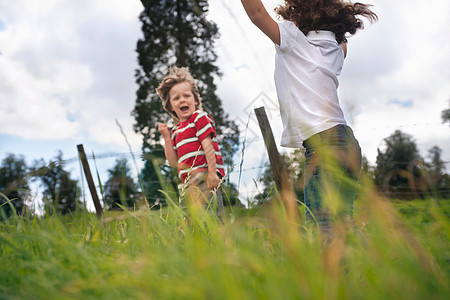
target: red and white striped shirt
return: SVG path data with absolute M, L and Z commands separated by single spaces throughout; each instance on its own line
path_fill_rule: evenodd
M 205 153 L 202 147 L 201 143 L 207 136 L 211 136 L 213 146 L 215 151 L 217 171 L 223 176 L 225 176 L 223 161 L 217 141 L 214 120 L 205 112 L 201 110 L 196 110 L 188 120 L 178 123 L 172 130 L 172 144 L 178 156 L 178 173 L 182 183 L 185 183 L 188 174 L 204 171 L 208 171 L 208 167 Z

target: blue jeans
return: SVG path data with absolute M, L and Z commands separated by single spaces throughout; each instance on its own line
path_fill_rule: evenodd
M 304 190 L 305 204 L 307 206 L 306 215 L 306 221 L 311 222 L 315 218 L 321 228 L 328 228 L 331 223 L 335 220 L 344 217 L 352 218 L 353 212 L 353 205 L 357 192 L 361 166 L 361 149 L 350 127 L 345 125 L 338 125 L 312 136 L 303 142 L 303 145 L 306 149 L 305 155 L 306 159 Z

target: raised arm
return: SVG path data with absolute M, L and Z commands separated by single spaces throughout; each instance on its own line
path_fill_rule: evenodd
M 341 46 L 344 53 L 344 59 L 347 55 L 347 43 L 343 42 L 345 43 L 341 43 Z
M 280 35 L 278 25 L 269 15 L 261 1 L 262 0 L 241 0 L 243 6 L 247 14 L 252 22 L 267 36 L 272 40 L 275 44 L 280 45 Z

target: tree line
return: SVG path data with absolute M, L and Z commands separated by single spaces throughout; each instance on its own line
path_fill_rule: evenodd
M 30 167 L 26 164 L 24 156 L 10 153 L 1 161 L 0 168 L 0 220 L 9 217 L 15 212 L 19 215 L 32 215 L 38 212 L 49 214 L 68 214 L 80 210 L 86 210 L 86 204 L 82 199 L 82 193 L 79 180 L 73 179 L 63 158 L 63 153 L 59 152 L 57 156 L 47 162 L 42 159 L 33 161 Z M 153 208 L 158 208 L 165 203 L 165 198 L 158 195 L 146 195 L 138 181 L 132 174 L 127 158 L 118 158 L 111 168 L 107 170 L 108 178 L 104 183 L 98 175 L 98 182 L 97 189 L 99 190 L 103 208 L 107 210 L 121 210 L 125 208 L 131 210 L 147 205 Z M 225 205 L 235 205 L 239 203 L 236 187 L 231 183 L 224 183 L 225 195 Z M 42 198 L 35 193 L 39 191 L 32 191 L 31 184 L 36 184 L 42 194 Z M 35 202 L 36 198 L 43 199 L 38 208 Z
M 33 215 L 35 211 L 42 211 L 47 214 L 67 214 L 79 210 L 86 209 L 85 203 L 81 201 L 82 197 L 78 180 L 71 178 L 71 172 L 66 170 L 62 152 L 60 151 L 58 155 L 48 162 L 46 162 L 42 159 L 34 161 L 31 166 L 28 166 L 23 155 L 7 154 L 2 161 L 0 167 L 0 193 L 3 194 L 0 200 L 0 211 L 3 218 L 11 216 L 15 212 L 20 215 L 26 214 L 28 209 Z M 133 207 L 135 199 L 139 191 L 131 175 L 125 159 L 118 159 L 113 168 L 108 170 L 109 177 L 104 185 L 100 184 L 100 188 L 104 205 L 106 209 L 116 209 L 119 203 L 126 207 Z M 36 204 L 32 201 L 38 196 L 33 194 L 30 185 L 34 183 L 39 186 L 42 194 L 42 207 L 32 207 Z
M 450 163 L 442 160 L 442 149 L 436 146 L 430 148 L 425 157 L 422 157 L 412 136 L 397 129 L 393 134 L 383 140 L 384 147 L 378 151 L 375 165 L 370 165 L 366 157 L 363 157 L 362 169 L 364 176 L 370 179 L 376 189 L 390 198 L 402 199 L 404 200 L 430 197 L 450 199 L 450 178 L 446 165 Z M 302 187 L 305 162 L 304 149 L 297 149 L 292 154 L 282 154 L 285 165 L 290 172 L 298 200 L 303 200 L 303 192 Z M 260 177 L 255 182 L 259 192 L 254 199 L 253 205 L 259 205 L 269 200 L 274 194 L 273 174 L 270 165 L 266 166 Z
M 29 208 L 33 212 L 40 209 L 47 214 L 65 214 L 80 210 L 86 209 L 85 202 L 81 201 L 82 197 L 78 180 L 71 178 L 71 173 L 66 168 L 62 152 L 48 162 L 42 159 L 34 161 L 31 166 L 27 165 L 24 157 L 20 155 L 8 154 L 0 163 L 0 210 L 1 218 L 9 217 L 15 212 L 23 216 Z M 445 164 L 450 163 L 442 160 L 442 151 L 437 145 L 430 148 L 424 158 L 420 155 L 415 141 L 412 136 L 401 131 L 397 130 L 384 140 L 384 149 L 379 149 L 375 165 L 370 165 L 366 158 L 363 158 L 363 171 L 366 176 L 371 179 L 377 189 L 389 197 L 399 199 L 415 199 L 429 196 L 446 199 L 450 199 L 450 177 Z M 115 160 L 113 167 L 107 170 L 108 178 L 104 183 L 98 178 L 100 193 L 104 208 L 108 210 L 133 209 L 145 205 L 159 208 L 166 201 L 157 195 L 147 195 L 138 181 L 134 179 L 126 157 Z M 297 198 L 302 201 L 303 195 L 301 184 L 305 161 L 303 149 L 298 149 L 289 155 L 283 153 L 283 158 L 291 174 L 292 181 L 296 186 Z M 267 165 L 259 178 L 255 182 L 260 192 L 251 200 L 253 205 L 259 205 L 269 200 L 274 193 L 273 175 L 270 166 Z M 224 183 L 226 204 L 235 205 L 240 203 L 235 185 L 231 183 Z M 32 207 L 34 198 L 38 195 L 33 195 L 30 186 L 34 182 L 42 189 L 42 207 Z

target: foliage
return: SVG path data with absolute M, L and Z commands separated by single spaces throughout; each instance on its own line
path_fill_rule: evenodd
M 370 164 L 366 156 L 363 155 L 362 157 L 361 166 L 362 170 L 362 174 L 364 174 L 369 177 L 369 178 L 374 179 L 374 177 L 375 167 L 371 165 Z
M 67 214 L 73 212 L 78 208 L 82 207 L 79 197 L 79 189 L 77 180 L 71 179 L 70 172 L 64 169 L 64 162 L 61 150 L 58 155 L 51 161 L 47 164 L 43 159 L 34 162 L 33 168 L 37 178 L 39 179 L 43 188 L 44 204 L 46 213 L 51 214 Z
M 138 199 L 139 201 L 139 196 L 138 187 L 131 176 L 131 171 L 128 165 L 126 157 L 122 159 L 117 159 L 112 169 L 108 169 L 109 177 L 104 187 L 104 197 L 103 202 L 107 205 L 108 209 L 119 209 L 120 207 L 118 204 L 132 209 L 139 206 Z
M 236 185 L 232 183 L 229 181 L 225 181 L 221 186 L 223 194 L 223 202 L 224 206 L 240 206 L 242 205 L 239 199 L 239 193 L 238 193 Z
M 430 149 L 429 148 L 428 154 L 429 162 L 426 166 L 432 179 L 436 181 L 444 174 L 445 169 L 445 165 L 442 159 L 442 149 L 436 146 L 435 146 Z
M 11 203 L 14 209 L 18 214 L 22 215 L 27 207 L 27 202 L 30 198 L 30 194 L 28 181 L 29 181 L 28 167 L 23 156 L 17 156 L 13 154 L 8 154 L 2 161 L 0 168 L 0 192 L 12 201 Z M 0 209 L 6 217 L 10 216 L 12 213 L 12 208 L 8 205 L 3 197 L 0 197 Z M 0 219 L 3 217 L 0 213 Z
M 450 123 L 450 108 L 446 109 L 441 112 L 441 118 L 443 123 L 448 123 L 446 122 Z
M 423 198 L 426 193 L 430 193 L 438 197 L 449 198 L 449 175 L 445 173 L 445 164 L 442 158 L 442 151 L 437 145 L 428 150 L 427 160 L 420 156 L 415 142 L 411 136 L 400 131 L 396 130 L 393 134 L 384 140 L 385 148 L 382 152 L 379 148 L 374 175 L 375 182 L 383 192 L 390 196 L 390 197 L 408 199 L 419 197 Z
M 254 198 L 254 199 L 251 203 L 252 207 L 263 204 L 271 199 L 270 195 L 274 195 L 275 191 L 275 187 L 274 176 L 269 162 L 266 162 L 263 170 L 261 174 L 257 180 L 254 180 L 254 184 L 259 192 Z M 262 191 L 260 190 L 262 185 Z
M 419 168 L 423 160 L 420 156 L 414 139 L 409 135 L 397 129 L 392 135 L 384 139 L 385 149 L 383 150 L 378 149 L 378 153 L 376 161 L 375 178 L 375 183 L 380 187 L 382 191 L 389 194 L 394 197 L 399 197 L 412 198 L 416 197 L 421 192 L 413 189 L 420 177 L 420 172 Z
M 214 51 L 214 43 L 218 36 L 218 29 L 215 23 L 206 18 L 208 10 L 208 0 L 183 0 L 173 1 L 151 0 L 142 0 L 144 9 L 139 18 L 142 23 L 143 38 L 138 41 L 137 48 L 139 67 L 136 71 L 135 76 L 138 86 L 136 104 L 132 113 L 136 121 L 134 129 L 143 136 L 143 150 L 147 159 L 142 174 L 147 196 L 155 198 L 159 198 L 157 191 L 162 188 L 159 182 L 157 174 L 160 168 L 161 173 L 166 176 L 166 180 L 175 182 L 176 178 L 168 166 L 157 164 L 155 169 L 154 161 L 164 158 L 160 135 L 157 129 L 157 123 L 171 123 L 169 114 L 164 111 L 160 100 L 155 91 L 160 82 L 167 72 L 168 66 L 187 66 L 197 82 L 204 109 L 214 117 L 219 142 L 226 163 L 231 164 L 231 159 L 238 147 L 239 130 L 234 122 L 228 120 L 228 116 L 224 113 L 220 99 L 216 95 L 216 86 L 213 79 L 221 74 L 215 63 L 217 57 Z
M 304 149 L 296 149 L 291 153 L 283 153 L 281 156 L 283 160 L 285 165 L 290 173 L 291 181 L 293 183 L 297 198 L 299 201 L 303 201 L 304 197 L 303 192 L 303 173 L 305 165 L 306 160 L 304 154 Z M 275 184 L 273 180 L 273 173 L 271 167 L 268 162 L 265 166 L 264 170 L 255 184 L 256 184 L 258 188 L 258 183 L 262 184 L 263 189 L 260 193 L 255 196 L 255 202 L 253 202 L 253 205 L 259 205 L 271 199 L 276 193 Z
M 446 168 L 443 160 L 442 159 L 442 151 L 439 147 L 435 146 L 428 150 L 428 161 L 425 161 L 424 166 L 426 172 L 426 183 L 428 187 L 428 191 L 432 192 L 436 196 L 448 199 L 450 198 L 450 175 L 445 173 Z

